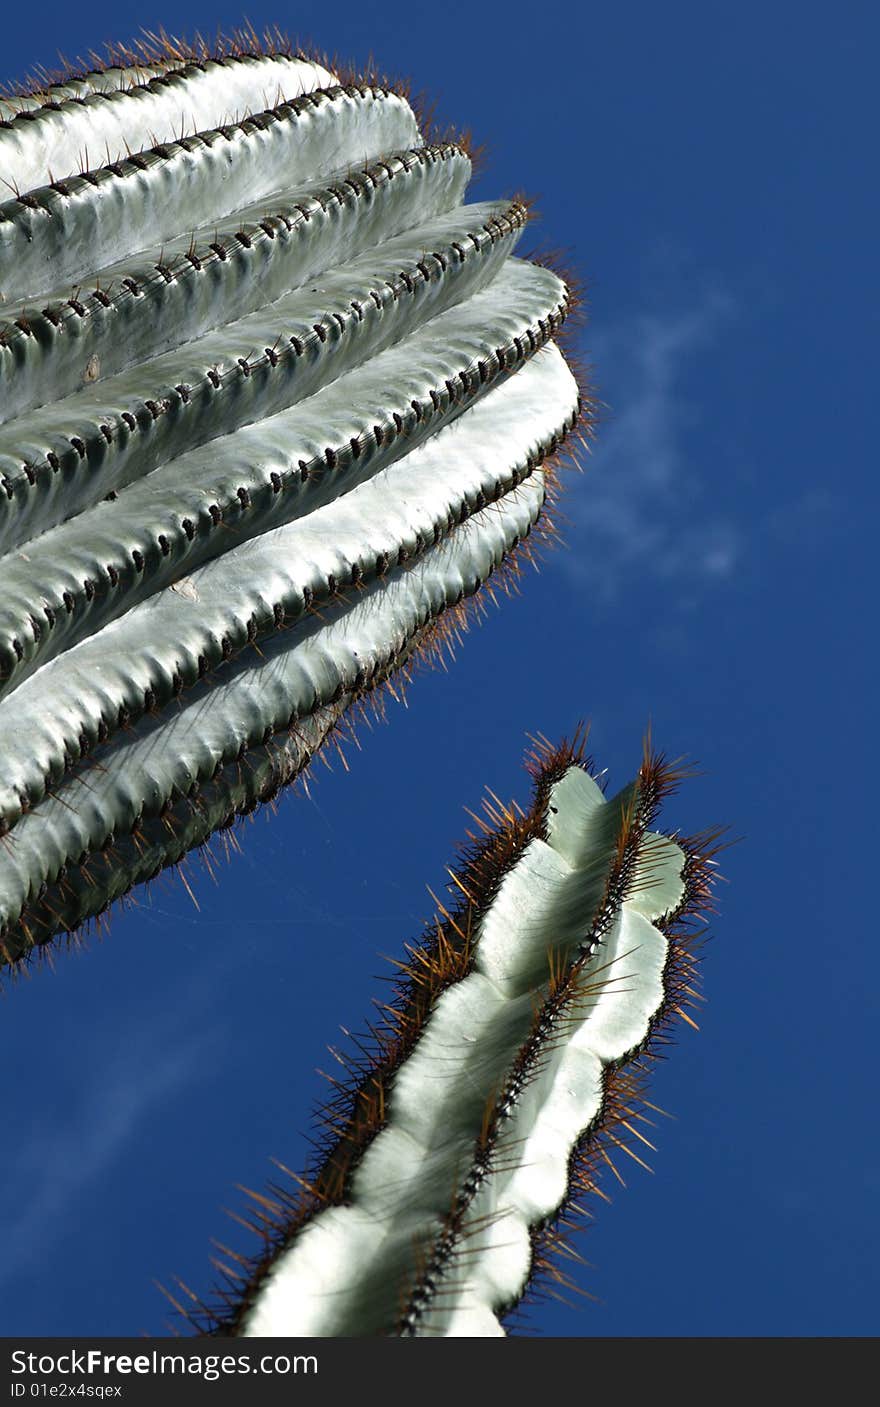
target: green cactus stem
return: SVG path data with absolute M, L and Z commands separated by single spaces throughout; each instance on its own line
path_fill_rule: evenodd
M 253 1261 L 221 1247 L 222 1290 L 210 1309 L 187 1292 L 187 1315 L 200 1331 L 247 1336 L 496 1336 L 537 1279 L 567 1284 L 558 1259 L 576 1219 L 575 1202 L 596 1190 L 600 1167 L 622 1151 L 641 1161 L 646 1147 L 643 1078 L 653 1046 L 670 1020 L 684 1018 L 696 999 L 697 944 L 710 900 L 717 833 L 687 840 L 653 830 L 660 803 L 687 773 L 646 747 L 636 781 L 607 800 L 577 742 L 553 748 L 541 741 L 529 759 L 535 794 L 527 811 L 491 800 L 450 887 L 453 897 L 439 909 L 420 944 L 406 947 L 391 1003 L 381 1003 L 382 1020 L 359 1045 L 353 1069 L 318 1115 L 320 1153 L 307 1172 L 252 1198 L 251 1214 L 263 1244 Z
M 0 207 L 0 956 L 7 964 L 82 924 L 292 778 L 345 712 L 415 657 L 444 613 L 476 593 L 540 521 L 564 443 L 590 423 L 589 402 L 556 342 L 575 301 L 569 281 L 514 254 L 529 212 L 521 199 L 464 204 L 472 160 L 461 142 L 425 140 L 404 93 L 385 84 L 341 81 L 323 64 L 281 50 L 209 53 L 171 44 L 0 102 L 0 165 L 17 194 Z M 107 159 L 89 168 L 84 151 Z

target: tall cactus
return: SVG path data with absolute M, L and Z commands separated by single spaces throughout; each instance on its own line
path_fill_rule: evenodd
M 480 587 L 539 521 L 561 443 L 589 413 L 575 376 L 553 341 L 572 307 L 572 289 L 548 268 L 513 257 L 528 211 L 521 200 L 463 203 L 472 162 L 460 142 L 424 140 L 406 96 L 388 85 L 340 80 L 322 64 L 281 50 L 208 52 L 160 44 L 152 51 L 0 102 L 0 174 L 18 194 L 0 207 L 0 956 L 12 963 L 58 933 L 72 930 L 294 777 L 342 714 L 436 637 L 431 624 Z
M 620 1150 L 641 1161 L 647 1144 L 643 1081 L 647 1057 L 670 1019 L 684 1017 L 695 996 L 696 943 L 710 899 L 717 835 L 674 839 L 652 830 L 661 801 L 684 773 L 647 747 L 635 782 L 607 801 L 577 742 L 554 748 L 539 742 L 529 761 L 535 795 L 527 812 L 492 800 L 452 885 L 456 900 L 440 907 L 421 944 L 407 948 L 393 997 L 344 1080 L 318 1118 L 320 1153 L 305 1175 L 251 1198 L 262 1247 L 252 1262 L 221 1246 L 222 1292 L 210 1309 L 187 1291 L 185 1311 L 200 1330 L 248 1336 L 495 1336 L 537 1277 L 565 1286 L 564 1254 L 578 1199 L 595 1191 L 598 1172 Z

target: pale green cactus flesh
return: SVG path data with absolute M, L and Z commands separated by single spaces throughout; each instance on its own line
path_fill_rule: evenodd
M 344 713 L 432 641 L 444 612 L 476 592 L 539 521 L 558 450 L 586 409 L 575 378 L 553 340 L 573 306 L 571 288 L 548 269 L 513 256 L 528 213 L 521 200 L 464 204 L 471 159 L 455 141 L 425 142 L 406 97 L 378 84 L 341 83 L 321 63 L 280 53 L 160 57 L 63 80 L 43 94 L 0 103 L 0 169 L 18 195 L 0 207 L 0 953 L 7 962 L 83 922 L 291 780 Z
M 713 843 L 670 838 L 651 829 L 661 801 L 683 774 L 647 748 L 635 783 L 607 801 L 577 746 L 539 746 L 531 761 L 536 793 L 528 811 L 491 804 L 474 849 L 454 876 L 452 908 L 441 907 L 421 946 L 408 947 L 394 998 L 366 1048 L 360 1042 L 351 1080 L 319 1115 L 323 1151 L 303 1178 L 253 1197 L 265 1247 L 251 1264 L 222 1260 L 228 1279 L 219 1303 L 193 1315 L 198 1328 L 247 1336 L 495 1336 L 505 1334 L 505 1319 L 538 1275 L 566 1276 L 552 1263 L 566 1209 L 576 1195 L 590 1192 L 597 1164 L 612 1150 L 645 1148 L 637 1071 L 660 1025 L 685 1012 L 694 996 L 694 924 L 710 898 Z

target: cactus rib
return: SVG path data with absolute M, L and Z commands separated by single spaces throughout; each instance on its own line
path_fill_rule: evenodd
M 0 288 L 10 303 L 49 297 L 60 287 L 89 278 L 97 269 L 142 252 L 152 244 L 200 235 L 208 243 L 213 224 L 240 211 L 249 213 L 257 200 L 272 203 L 279 193 L 331 174 L 345 175 L 348 169 L 419 142 L 413 111 L 400 95 L 383 87 L 340 85 L 304 95 L 240 122 L 178 139 L 16 197 L 0 205 Z
M 374 164 L 328 185 L 326 180 L 299 188 L 281 205 L 239 213 L 234 221 L 212 228 L 210 241 L 190 236 L 152 252 L 149 257 L 101 269 L 94 291 L 78 289 L 73 296 L 36 310 L 24 303 L 5 310 L 0 335 L 4 421 L 92 386 L 99 370 L 103 381 L 182 345 L 187 346 L 218 326 L 229 327 L 309 282 L 343 258 L 346 263 L 416 226 L 423 228 L 458 205 L 471 165 L 457 147 L 434 149 L 434 160 L 420 160 L 419 149 L 395 154 L 387 167 Z M 487 219 L 510 205 L 498 202 L 494 209 L 485 206 Z M 471 228 L 458 231 L 458 239 L 470 240 Z

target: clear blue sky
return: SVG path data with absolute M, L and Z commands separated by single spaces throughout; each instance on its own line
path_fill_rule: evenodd
M 636 1169 L 583 1239 L 583 1285 L 600 1302 L 536 1308 L 532 1329 L 553 1335 L 868 1334 L 880 1331 L 875 1036 L 880 965 L 871 905 L 876 883 L 875 751 L 877 470 L 869 473 L 869 396 L 877 403 L 876 9 L 869 5 L 650 3 L 464 6 L 447 21 L 432 6 L 337 4 L 248 5 L 254 25 L 275 21 L 322 47 L 409 77 L 490 149 L 477 194 L 533 193 L 543 215 L 535 240 L 567 249 L 587 281 L 593 320 L 582 336 L 607 412 L 587 474 L 569 481 L 567 547 L 467 640 L 450 675 L 425 675 L 350 756 L 351 772 L 318 770 L 310 797 L 292 795 L 242 831 L 243 854 L 208 874 L 193 867 L 198 913 L 179 882 L 161 882 L 101 940 L 0 996 L 4 1194 L 0 1211 L 0 1334 L 162 1334 L 168 1309 L 151 1282 L 178 1274 L 198 1291 L 210 1290 L 209 1237 L 243 1243 L 221 1207 L 243 1205 L 233 1184 L 264 1185 L 272 1156 L 299 1167 L 327 1044 L 363 1024 L 387 966 L 378 958 L 418 935 L 446 863 L 484 786 L 524 798 L 520 758 L 530 729 L 555 737 L 592 718 L 594 754 L 621 785 L 634 770 L 648 717 L 660 747 L 696 758 L 705 772 L 666 807 L 666 823 L 689 831 L 718 821 L 745 839 L 726 857 L 721 916 L 703 968 L 708 1001 L 698 1036 L 685 1032 L 654 1080 L 655 1099 L 677 1116 L 659 1128 L 653 1177 Z M 124 37 L 118 4 L 47 2 L 6 13 L 0 78 Z M 147 26 L 208 33 L 242 18 L 236 7 L 157 2 L 139 13 Z

